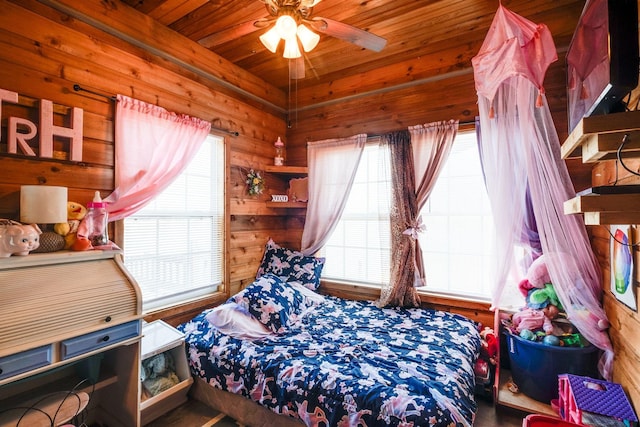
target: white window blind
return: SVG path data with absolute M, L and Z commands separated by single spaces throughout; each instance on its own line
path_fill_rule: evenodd
M 377 143 L 369 143 L 365 147 L 345 209 L 339 223 L 320 253 L 327 258 L 322 273 L 323 278 L 381 285 L 389 280 L 390 239 L 389 230 L 389 189 L 388 157 L 386 149 L 381 149 Z
M 426 231 L 419 234 L 425 267 L 427 284 L 426 290 L 479 298 L 489 298 L 491 293 L 491 281 L 493 265 L 493 246 L 495 229 L 488 197 L 484 183 L 475 131 L 458 133 L 449 156 L 428 201 L 421 212 Z
M 143 299 L 143 311 L 165 307 L 216 292 L 223 279 L 224 229 L 224 139 L 210 134 L 188 167 L 170 186 L 145 207 L 124 221 L 124 254 L 125 264 L 140 286 Z

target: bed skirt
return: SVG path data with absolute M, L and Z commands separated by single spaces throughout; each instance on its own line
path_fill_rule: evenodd
M 242 396 L 231 393 L 211 386 L 202 378 L 194 377 L 194 382 L 189 392 L 190 396 L 206 405 L 231 417 L 240 423 L 249 427 L 271 427 L 275 426 L 284 427 L 300 427 L 305 425 L 300 421 L 285 415 L 277 414 Z

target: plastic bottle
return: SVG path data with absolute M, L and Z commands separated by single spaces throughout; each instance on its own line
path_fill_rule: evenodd
M 109 243 L 108 230 L 108 214 L 106 209 L 107 203 L 102 201 L 99 191 L 96 191 L 94 195 L 93 201 L 88 203 L 87 206 L 88 210 L 85 218 L 87 222 L 86 226 L 87 232 L 87 237 L 94 247 L 107 245 Z
M 275 150 L 274 165 L 276 166 L 280 166 L 284 165 L 284 155 L 285 157 L 284 144 L 279 136 L 278 138 L 274 145 L 275 146 Z

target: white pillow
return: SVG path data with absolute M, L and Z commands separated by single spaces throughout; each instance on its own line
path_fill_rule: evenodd
M 268 328 L 245 309 L 235 302 L 228 302 L 212 309 L 205 317 L 210 324 L 215 327 L 221 332 L 235 338 L 253 340 L 277 335 Z M 324 301 L 325 297 L 308 288 L 298 281 L 287 283 L 305 296 L 309 306 L 318 304 Z M 310 307 L 302 313 L 304 314 L 309 311 Z
M 212 309 L 205 317 L 210 324 L 215 327 L 221 332 L 235 338 L 251 340 L 260 339 L 269 336 L 275 335 L 271 330 L 267 328 L 258 320 L 236 303 L 226 303 Z

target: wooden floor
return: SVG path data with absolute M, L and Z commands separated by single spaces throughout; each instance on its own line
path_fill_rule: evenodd
M 183 427 L 236 427 L 241 426 L 233 420 L 195 400 L 189 400 L 187 403 L 179 407 L 160 418 L 146 425 L 145 427 L 174 427 L 178 426 Z M 481 427 L 521 427 L 523 418 L 526 414 L 512 409 L 503 407 L 495 408 L 492 402 L 478 397 L 478 409 L 474 426 Z

